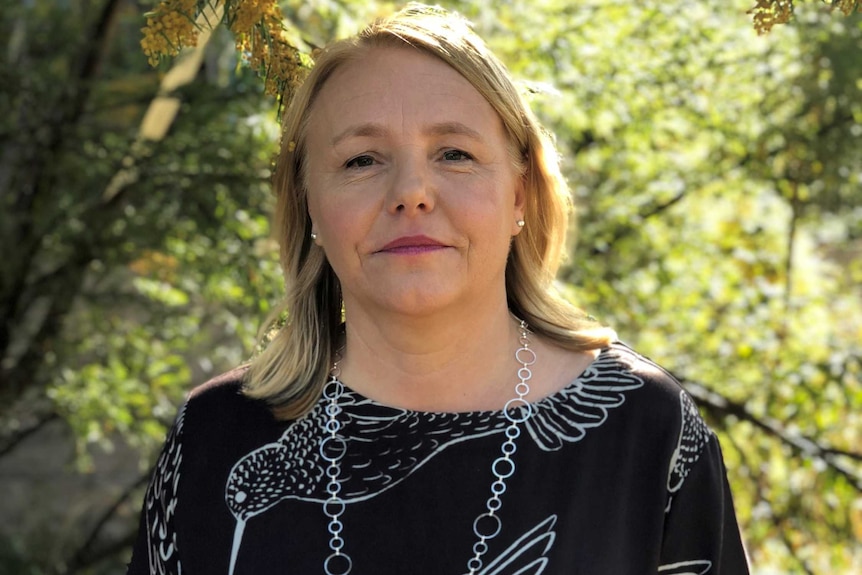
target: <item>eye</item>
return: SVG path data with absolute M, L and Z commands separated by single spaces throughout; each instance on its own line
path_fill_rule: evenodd
M 360 168 L 372 166 L 374 162 L 374 157 L 367 155 L 361 155 L 353 158 L 347 161 L 345 165 L 346 168 Z
M 471 160 L 472 156 L 460 150 L 448 150 L 443 153 L 443 159 L 447 161 L 452 161 L 456 162 L 460 161 Z

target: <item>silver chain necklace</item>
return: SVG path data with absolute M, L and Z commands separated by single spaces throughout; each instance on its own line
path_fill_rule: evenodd
M 530 366 L 536 362 L 536 353 L 530 348 L 529 329 L 523 319 L 520 323 L 519 349 L 515 352 L 515 358 L 521 365 L 517 373 L 519 381 L 514 388 L 516 396 L 507 401 L 502 412 L 509 423 L 504 431 L 505 439 L 501 446 L 501 455 L 492 462 L 491 470 L 495 478 L 491 485 L 491 494 L 486 503 L 486 510 L 477 516 L 473 524 L 473 530 L 477 540 L 473 547 L 473 555 L 467 563 L 468 575 L 474 575 L 484 566 L 483 557 L 488 551 L 488 541 L 495 538 L 502 530 L 502 521 L 498 513 L 502 506 L 501 496 L 506 492 L 506 480 L 514 475 L 516 466 L 513 457 L 517 450 L 516 440 L 521 434 L 520 424 L 525 422 L 532 414 L 532 405 L 525 399 L 530 391 L 529 381 L 532 376 Z M 328 498 L 323 504 L 323 512 L 329 519 L 328 529 L 330 536 L 329 545 L 331 552 L 323 563 L 325 575 L 348 575 L 352 568 L 352 559 L 344 550 L 345 541 L 342 535 L 344 526 L 340 518 L 347 507 L 341 496 L 341 462 L 347 450 L 347 441 L 339 435 L 342 426 L 338 417 L 342 411 L 339 401 L 344 392 L 344 385 L 339 381 L 340 371 L 337 359 L 330 373 L 330 378 L 323 389 L 323 398 L 327 401 L 325 412 L 328 418 L 324 427 L 327 434 L 320 440 L 319 451 L 321 456 L 328 464 L 326 469 Z

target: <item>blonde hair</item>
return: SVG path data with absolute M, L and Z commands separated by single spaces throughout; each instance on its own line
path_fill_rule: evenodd
M 568 189 L 561 174 L 556 149 L 520 95 L 504 65 L 491 52 L 464 18 L 438 8 L 412 3 L 393 15 L 376 21 L 355 36 L 332 44 L 315 57 L 315 66 L 285 111 L 281 145 L 274 181 L 276 195 L 275 230 L 280 240 L 280 255 L 287 292 L 279 313 L 288 317 L 265 349 L 252 361 L 243 390 L 248 396 L 268 400 L 278 418 L 296 418 L 308 412 L 318 400 L 329 373 L 342 329 L 342 299 L 339 281 L 322 252 L 310 239 L 311 223 L 307 209 L 305 178 L 306 140 L 310 111 L 320 90 L 334 71 L 375 47 L 410 46 L 443 60 L 468 80 L 499 114 L 523 170 L 525 185 L 525 226 L 512 242 L 505 275 L 508 305 L 512 313 L 528 322 L 532 330 L 571 350 L 589 350 L 607 346 L 615 336 L 558 295 L 552 285 L 563 254 L 571 204 Z

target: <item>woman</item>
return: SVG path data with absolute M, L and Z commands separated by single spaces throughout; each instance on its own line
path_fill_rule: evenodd
M 665 371 L 614 340 L 614 334 L 573 309 L 553 292 L 551 284 L 563 246 L 568 199 L 553 147 L 515 89 L 506 70 L 462 19 L 436 8 L 411 6 L 326 49 L 286 112 L 276 178 L 277 222 L 287 289 L 287 321 L 263 353 L 250 364 L 193 390 L 172 429 L 147 493 L 140 534 L 128 573 L 255 574 L 629 574 L 662 573 L 736 574 L 748 572 L 717 441 L 677 382 Z

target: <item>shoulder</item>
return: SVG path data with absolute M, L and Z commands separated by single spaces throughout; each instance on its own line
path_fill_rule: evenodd
M 243 380 L 248 369 L 241 367 L 215 377 L 196 387 L 190 392 L 180 412 L 178 445 L 181 449 L 184 492 L 189 509 L 198 504 L 205 504 L 201 498 L 205 492 L 214 497 L 224 489 L 224 482 L 234 464 L 247 453 L 277 439 L 284 430 L 285 423 L 277 420 L 266 402 L 250 398 L 243 394 Z
M 645 390 L 656 396 L 658 400 L 678 397 L 683 388 L 679 380 L 666 368 L 620 341 L 616 341 L 601 351 L 595 363 L 595 368 L 600 370 L 617 371 L 636 377 L 644 383 Z
M 265 402 L 251 399 L 244 395 L 243 390 L 244 381 L 249 369 L 249 365 L 243 365 L 216 376 L 193 388 L 188 394 L 186 403 L 190 407 L 197 409 L 205 406 L 206 410 L 211 411 L 246 409 L 257 410 L 266 408 Z
M 242 365 L 231 370 L 213 377 L 205 382 L 192 389 L 188 396 L 189 401 L 196 400 L 200 398 L 218 397 L 224 395 L 230 396 L 231 395 L 240 394 L 242 385 L 248 370 L 248 365 Z
M 546 344 L 541 350 L 542 365 L 536 370 L 537 390 L 540 396 L 549 398 L 574 397 L 580 401 L 590 401 L 591 395 L 606 402 L 628 403 L 627 408 L 634 408 L 648 416 L 655 416 L 666 421 L 673 420 L 673 414 L 679 414 L 681 398 L 685 393 L 678 379 L 667 369 L 620 341 L 615 341 L 605 347 L 593 352 L 578 352 Z M 551 381 L 549 389 L 540 388 L 543 380 Z
M 601 351 L 600 355 L 590 367 L 593 377 L 607 385 L 612 385 L 615 380 L 628 381 L 632 387 L 629 415 L 655 431 L 663 429 L 668 433 L 676 434 L 688 417 L 698 419 L 698 425 L 705 427 L 693 401 L 678 379 L 666 368 L 622 342 L 617 341 Z
M 621 342 L 616 342 L 603 351 L 596 364 L 606 363 L 610 371 L 614 370 L 643 383 L 637 393 L 632 395 L 626 418 L 638 432 L 641 441 L 650 436 L 664 446 L 663 450 L 669 453 L 667 480 L 668 506 L 675 493 L 680 489 L 689 473 L 696 467 L 704 452 L 717 446 L 717 440 L 701 415 L 695 402 L 675 376 L 665 368 Z
M 540 339 L 536 348 L 540 361 L 536 361 L 535 375 L 550 379 L 557 388 L 561 389 L 577 379 L 587 378 L 597 385 L 603 384 L 612 385 L 617 380 L 631 379 L 638 383 L 635 387 L 644 387 L 660 396 L 677 396 L 682 388 L 678 380 L 671 372 L 635 350 L 627 344 L 617 340 L 602 348 L 586 352 L 567 349 L 547 340 Z
M 188 395 L 183 409 L 184 415 L 184 434 L 203 436 L 207 438 L 206 442 L 212 444 L 217 437 L 244 435 L 254 435 L 255 430 L 265 431 L 279 424 L 268 406 L 264 401 L 249 398 L 243 392 L 243 384 L 249 366 L 241 366 L 210 379 L 194 388 Z
M 695 401 L 683 387 L 679 380 L 666 369 L 622 343 L 616 341 L 610 349 L 611 355 L 617 357 L 634 374 L 638 374 L 644 382 L 644 393 L 638 398 L 637 415 L 652 428 L 662 430 L 672 438 L 675 447 L 671 469 L 669 484 L 681 484 L 691 465 L 698 460 L 700 454 L 714 438 L 714 434 L 701 415 Z
M 574 369 L 567 385 L 535 404 L 534 437 L 541 447 L 548 450 L 556 450 L 567 442 L 576 442 L 588 436 L 602 441 L 593 445 L 638 445 L 645 451 L 657 454 L 658 460 L 667 461 L 675 447 L 681 426 L 685 395 L 677 379 L 659 365 L 622 343 L 615 342 L 600 351 L 585 367 L 580 362 L 580 356 L 572 354 Z

